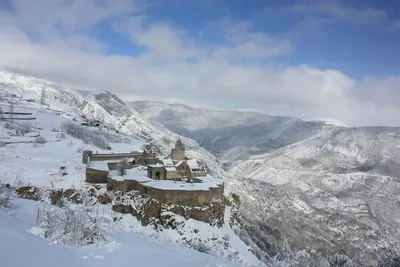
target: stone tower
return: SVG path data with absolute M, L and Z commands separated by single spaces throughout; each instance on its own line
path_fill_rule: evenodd
M 171 158 L 174 161 L 181 161 L 185 159 L 185 148 L 180 138 L 179 137 L 175 144 L 175 147 L 172 149 Z

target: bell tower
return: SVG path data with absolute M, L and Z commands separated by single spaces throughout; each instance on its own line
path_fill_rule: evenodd
M 171 158 L 174 161 L 181 161 L 185 159 L 185 148 L 180 138 L 179 137 L 175 144 L 175 147 L 172 149 Z

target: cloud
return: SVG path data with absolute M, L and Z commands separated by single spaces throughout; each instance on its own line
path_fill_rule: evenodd
M 181 27 L 162 21 L 154 21 L 141 9 L 136 9 L 135 4 L 122 1 L 121 7 L 104 7 L 112 1 L 87 1 L 83 7 L 80 1 L 70 1 L 71 7 L 66 9 L 66 14 L 73 14 L 73 8 L 84 8 L 88 17 L 93 7 L 93 17 L 85 19 L 82 25 L 78 25 L 79 16 L 56 18 L 50 16 L 45 27 L 36 29 L 33 25 L 41 24 L 42 18 L 29 18 L 18 22 L 27 7 L 21 6 L 10 12 L 5 10 L 0 18 L 4 23 L 0 23 L 0 67 L 12 69 L 82 89 L 102 89 L 112 91 L 127 100 L 136 99 L 149 99 L 154 100 L 175 99 L 207 106 L 212 104 L 225 102 L 225 108 L 231 103 L 231 108 L 247 106 L 279 115 L 297 116 L 311 118 L 331 118 L 357 124 L 383 124 L 392 125 L 399 124 L 400 99 L 395 87 L 400 81 L 398 76 L 377 79 L 370 77 L 358 82 L 340 71 L 332 69 L 323 70 L 307 65 L 287 65 L 281 66 L 268 62 L 269 58 L 289 53 L 294 49 L 288 40 L 271 36 L 265 33 L 254 31 L 251 23 L 221 21 L 215 29 L 221 37 L 221 43 L 205 43 L 190 32 Z M 111 23 L 117 34 L 122 34 L 129 38 L 133 47 L 140 48 L 135 56 L 105 53 L 107 42 L 94 38 L 89 34 L 91 29 L 101 23 Z M 57 13 L 65 1 L 60 1 L 53 4 L 43 1 L 47 5 L 46 12 Z
M 395 20 L 397 21 L 393 21 L 389 26 L 389 29 L 392 30 L 400 30 L 400 20 Z
M 374 26 L 388 23 L 388 15 L 386 10 L 371 8 L 358 8 L 350 6 L 341 1 L 320 1 L 310 4 L 298 4 L 291 7 L 294 12 L 305 15 L 306 17 L 304 23 L 310 26 L 317 27 L 335 23 L 350 23 L 357 26 Z
M 237 59 L 253 59 L 268 58 L 291 53 L 293 49 L 292 44 L 288 40 L 281 38 L 273 37 L 265 33 L 253 31 L 252 23 L 248 22 L 241 22 L 233 23 L 227 20 L 223 20 L 212 23 L 212 26 L 220 30 L 225 39 L 226 43 L 225 45 L 216 46 L 211 52 L 211 57 L 215 58 L 228 60 Z

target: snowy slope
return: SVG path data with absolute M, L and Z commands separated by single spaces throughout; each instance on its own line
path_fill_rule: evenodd
M 171 104 L 160 102 L 141 102 L 128 103 L 145 118 L 156 121 L 170 130 L 196 140 L 202 146 L 215 155 L 224 162 L 229 163 L 238 159 L 245 159 L 252 155 L 265 153 L 274 149 L 301 141 L 314 135 L 325 126 L 324 122 L 312 121 L 305 121 L 293 118 L 272 116 L 255 112 L 220 110 L 214 110 L 202 108 L 194 108 L 186 105 L 178 104 Z M 236 151 L 240 151 L 237 155 Z
M 370 263 L 376 252 L 382 247 L 399 245 L 400 239 L 400 127 L 352 127 L 331 122 L 298 120 L 293 118 L 273 117 L 267 115 L 251 112 L 218 111 L 201 108 L 194 108 L 184 105 L 153 102 L 137 102 L 130 104 L 145 117 L 156 119 L 164 126 L 194 139 L 221 159 L 232 178 L 227 185 L 242 198 L 242 234 L 244 238 L 252 238 L 256 243 L 262 240 L 260 248 L 265 249 L 272 254 L 278 251 L 294 255 L 298 252 L 304 250 L 312 254 L 324 254 L 342 250 L 366 263 Z M 189 127 L 190 121 L 197 122 L 194 126 Z
M 116 235 L 116 239 L 110 244 L 104 247 L 84 248 L 77 249 L 54 244 L 30 233 L 29 231 L 34 224 L 36 203 L 32 201 L 20 200 L 16 202 L 17 210 L 12 212 L 0 208 L 0 244 L 1 266 L 14 267 L 26 266 L 27 265 L 34 267 L 54 266 L 67 267 L 94 267 L 123 266 L 125 265 L 155 267 L 164 266 L 172 266 L 181 267 L 194 266 L 198 267 L 213 266 L 217 267 L 228 266 L 240 266 L 197 251 L 169 243 L 164 243 L 133 233 L 121 232 Z
M 5 71 L 0 71 L 0 90 L 2 95 L 10 93 L 19 96 L 14 99 L 14 111 L 21 112 L 31 112 L 36 119 L 33 123 L 37 127 L 25 136 L 14 136 L 14 130 L 6 129 L 6 121 L 0 121 L 0 142 L 12 142 L 0 148 L 0 182 L 6 182 L 15 185 L 25 185 L 29 184 L 43 188 L 86 189 L 84 181 L 85 166 L 81 163 L 82 150 L 87 149 L 101 153 L 101 149 L 90 144 L 85 144 L 81 141 L 70 136 L 61 136 L 59 129 L 63 121 L 75 120 L 80 124 L 83 116 L 89 119 L 100 120 L 104 126 L 111 127 L 111 131 L 105 127 L 98 131 L 114 136 L 115 142 L 110 142 L 111 152 L 123 152 L 139 150 L 146 144 L 150 144 L 160 155 L 167 155 L 177 139 L 177 135 L 164 128 L 144 119 L 116 96 L 108 92 L 97 92 L 85 93 L 54 85 L 46 81 Z M 227 221 L 223 228 L 212 227 L 206 223 L 180 218 L 184 223 L 179 235 L 176 230 L 168 229 L 160 233 L 141 226 L 140 222 L 127 214 L 127 224 L 133 232 L 140 232 L 147 236 L 151 236 L 153 240 L 162 240 L 184 245 L 191 237 L 199 238 L 206 242 L 210 241 L 213 247 L 212 254 L 232 260 L 246 266 L 258 264 L 258 259 L 249 251 L 249 247 L 242 242 L 233 232 L 228 225 L 229 213 L 227 211 Z M 188 138 L 181 138 L 187 149 L 187 154 L 205 164 L 211 172 L 225 179 L 229 177 L 219 164 L 217 159 L 194 141 Z M 66 249 L 59 249 L 66 252 L 54 252 L 55 255 L 75 257 L 77 251 Z M 85 265 L 87 261 L 80 262 L 80 257 L 85 255 L 78 254 L 78 260 L 70 262 L 79 266 L 103 266 L 101 262 L 96 265 Z M 10 104 L 8 98 L 1 98 L 0 103 L 4 111 L 8 111 Z M 34 141 L 37 136 L 43 137 L 48 141 L 44 144 L 38 144 Z M 200 260 L 193 266 L 214 266 L 213 262 L 205 263 Z M 40 104 L 40 99 L 43 92 L 43 84 L 45 89 L 45 105 Z M 220 240 L 228 236 L 230 240 L 228 246 Z M 29 243 L 31 236 L 26 237 L 25 234 L 19 237 Z M 148 266 L 158 266 L 159 262 L 151 260 Z M 158 253 L 165 254 L 162 247 L 158 248 L 158 244 L 155 249 Z M 124 254 L 133 248 L 130 244 L 126 249 L 121 250 Z M 149 258 L 155 258 L 156 254 L 149 253 Z M 23 99 L 35 99 L 35 102 L 28 102 Z M 193 234 L 194 229 L 201 230 L 198 234 Z M 65 167 L 65 172 L 60 172 L 61 166 Z M 42 249 L 52 254 L 52 249 Z M 184 266 L 193 265 L 189 260 Z M 40 257 L 32 257 L 38 261 Z M 107 259 L 104 263 L 111 264 Z M 134 243 L 131 239 L 128 243 Z M 15 265 L 19 262 L 15 259 Z M 172 252 L 171 257 L 175 257 Z
M 177 139 L 177 135 L 166 129 L 144 119 L 135 111 L 129 107 L 120 99 L 115 95 L 108 92 L 99 92 L 85 93 L 70 88 L 58 86 L 44 80 L 18 74 L 0 69 L 0 89 L 27 97 L 36 99 L 37 103 L 29 103 L 24 106 L 41 107 L 40 100 L 44 88 L 45 101 L 52 109 L 59 110 L 63 112 L 62 116 L 75 119 L 79 121 L 83 115 L 88 119 L 95 119 L 100 120 L 103 124 L 108 125 L 117 129 L 121 132 L 149 142 L 156 151 L 163 155 L 167 155 Z M 215 157 L 202 148 L 194 141 L 188 138 L 181 138 L 187 148 L 189 156 L 196 157 L 207 165 L 208 169 L 214 174 L 221 177 L 227 175 L 219 166 Z

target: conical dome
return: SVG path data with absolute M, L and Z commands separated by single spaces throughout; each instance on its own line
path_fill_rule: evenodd
M 185 148 L 180 138 L 179 137 L 175 144 L 175 149 L 178 149 L 185 150 Z

